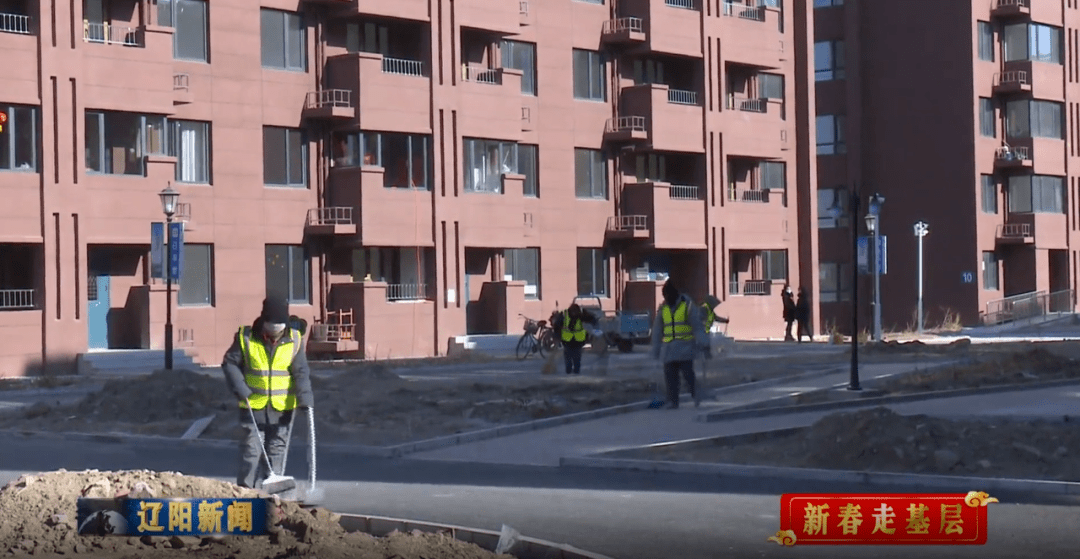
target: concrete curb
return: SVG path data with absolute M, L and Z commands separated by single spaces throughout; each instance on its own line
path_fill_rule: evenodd
M 969 388 L 877 397 L 862 398 L 838 402 L 827 402 L 796 405 L 746 409 L 759 404 L 751 404 L 734 409 L 709 412 L 697 415 L 694 419 L 699 422 L 717 422 L 726 420 L 752 418 L 808 412 L 861 408 L 893 403 L 902 403 L 945 398 L 1031 390 L 1080 384 L 1080 379 L 1061 379 L 1049 381 L 1011 384 L 978 388 Z

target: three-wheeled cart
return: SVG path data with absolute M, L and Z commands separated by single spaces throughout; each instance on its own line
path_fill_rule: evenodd
M 589 313 L 596 321 L 597 327 L 603 334 L 607 347 L 617 347 L 620 352 L 627 353 L 632 352 L 635 343 L 648 343 L 651 335 L 652 318 L 650 313 L 635 313 L 623 311 L 604 311 L 601 306 L 600 297 L 575 297 L 572 303 L 576 303 L 581 307 L 583 312 Z M 592 344 L 592 336 L 590 332 L 589 340 Z

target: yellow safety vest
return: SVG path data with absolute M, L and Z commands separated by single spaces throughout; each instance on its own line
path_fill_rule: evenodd
M 575 341 L 584 343 L 586 339 L 586 332 L 582 320 L 577 320 L 576 324 L 573 324 L 568 312 L 564 310 L 563 317 L 563 323 L 561 337 L 564 342 Z
M 714 321 L 716 317 L 711 307 L 706 303 L 702 303 L 701 306 L 703 310 L 703 323 L 706 330 L 710 328 Z
M 276 411 L 292 411 L 297 405 L 296 395 L 292 392 L 293 384 L 289 369 L 295 357 L 301 349 L 301 339 L 298 331 L 290 328 L 286 332 L 287 336 L 276 347 L 272 355 L 267 355 L 267 349 L 261 339 L 252 339 L 250 327 L 242 327 L 239 332 L 241 347 L 245 365 L 245 383 L 253 392 L 249 399 L 252 409 L 263 410 L 269 402 Z M 240 408 L 247 408 L 247 402 L 239 402 Z
M 673 315 L 670 306 L 666 303 L 662 305 L 662 315 L 664 322 L 664 331 L 663 342 L 670 342 L 674 340 L 694 340 L 692 329 L 688 319 L 689 309 L 688 303 L 684 300 L 679 303 Z

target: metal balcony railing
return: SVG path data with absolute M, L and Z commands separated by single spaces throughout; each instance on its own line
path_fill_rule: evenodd
M 693 10 L 698 10 L 695 0 L 665 0 L 665 5 L 671 7 Z
M 646 119 L 642 116 L 622 116 L 608 120 L 606 126 L 608 132 L 637 131 L 646 131 Z
M 694 105 L 698 105 L 698 99 L 697 92 L 693 91 L 673 89 L 668 89 L 668 102 L 673 104 Z
M 382 61 L 382 72 L 387 73 L 423 77 L 424 75 L 424 67 L 423 62 L 416 60 L 405 59 L 388 57 L 384 57 Z
M 346 341 L 354 339 L 355 324 L 312 324 L 310 332 L 310 341 L 321 342 L 331 342 Z
M 669 195 L 670 199 L 679 200 L 700 200 L 700 187 L 693 185 L 673 185 L 675 184 L 669 186 Z
M 4 13 L 0 13 L 0 32 L 23 34 L 30 34 L 30 17 L 26 15 Z
M 735 187 L 729 187 L 728 194 L 728 200 L 740 202 L 759 203 L 768 203 L 768 191 L 765 190 L 751 189 L 740 190 Z
M 996 5 L 997 8 L 1009 7 L 1013 6 L 1025 8 L 1030 8 L 1030 0 L 997 0 Z
M 112 44 L 118 44 L 126 46 L 143 46 L 140 28 L 113 25 L 108 23 L 102 23 L 90 22 L 84 19 L 84 41 L 93 43 Z
M 177 73 L 173 75 L 173 87 L 174 91 L 188 91 L 190 79 L 188 74 L 184 73 Z
M 463 71 L 462 79 L 466 81 L 494 85 L 500 84 L 500 73 L 498 69 L 492 69 L 480 65 L 464 64 L 462 69 Z
M 354 225 L 353 207 L 324 207 L 322 208 L 313 208 L 308 210 L 307 221 L 309 225 Z
M 643 215 L 624 215 L 622 216 L 613 216 L 608 218 L 607 227 L 608 231 L 624 231 L 647 230 L 647 216 Z
M 999 225 L 998 238 L 1032 237 L 1032 231 L 1031 224 L 1027 223 L 1006 223 L 1008 224 Z
M 993 85 L 996 86 L 1010 84 L 1030 85 L 1030 83 L 1027 71 L 1023 70 L 1016 70 L 1012 71 L 1007 71 L 993 74 Z
M 769 282 L 765 280 L 746 280 L 742 286 L 742 295 L 768 295 L 769 291 Z
M 519 11 L 520 15 L 527 16 L 529 13 L 529 4 L 528 0 L 519 0 Z
M 306 108 L 343 107 L 348 108 L 352 108 L 351 91 L 343 89 L 330 89 L 326 90 L 313 91 L 306 94 L 305 105 Z
M 603 22 L 602 34 L 610 34 L 622 32 L 643 32 L 643 19 L 636 17 L 622 17 Z
M 765 99 L 759 98 L 745 98 L 737 97 L 733 94 L 729 94 L 727 108 L 746 112 L 765 113 L 767 110 L 767 104 Z
M 723 16 L 734 17 L 761 22 L 765 21 L 765 7 L 756 7 L 747 5 L 741 2 L 731 1 L 725 1 L 723 4 Z
M 995 159 L 1005 161 L 1021 161 L 1030 160 L 1030 152 L 1028 147 L 1024 146 L 1015 147 L 1007 146 L 1003 146 L 995 150 Z
M 0 310 L 7 310 L 30 309 L 35 308 L 34 297 L 35 289 L 0 289 Z
M 428 295 L 427 285 L 423 283 L 389 284 L 387 287 L 387 301 L 425 300 L 429 298 Z

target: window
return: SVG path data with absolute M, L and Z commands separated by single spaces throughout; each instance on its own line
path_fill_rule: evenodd
M 577 296 L 594 296 L 608 297 L 608 260 L 601 249 L 577 248 Z
M 825 81 L 845 79 L 845 51 L 843 41 L 823 41 L 815 43 L 814 51 L 815 81 Z
M 1064 192 L 1064 178 L 1044 175 L 1023 175 L 1009 177 L 1008 194 L 1008 212 L 1013 213 L 1065 213 Z
M 261 45 L 262 67 L 268 68 L 299 71 L 306 71 L 306 28 L 300 14 L 262 8 L 261 13 Z
M 174 27 L 173 41 L 174 45 L 174 58 L 183 60 L 208 61 L 207 24 L 207 0 L 158 0 L 158 21 L 160 25 Z
M 842 154 L 846 153 L 845 134 L 846 119 L 845 115 L 818 115 L 816 119 L 817 151 L 817 155 Z
M 154 116 L 123 112 L 105 112 L 88 110 L 85 115 L 85 146 L 86 168 L 88 172 L 108 174 L 131 175 L 144 175 L 144 157 L 149 154 L 164 155 L 168 153 L 166 137 L 166 118 L 162 116 Z
M 982 211 L 989 214 L 998 214 L 997 186 L 993 175 L 980 175 L 981 183 Z
M 843 0 L 813 0 L 813 6 L 815 9 L 836 6 L 843 6 Z
M 205 122 L 189 121 L 169 121 L 170 132 L 169 151 L 171 155 L 177 158 L 175 181 L 186 183 L 211 184 L 210 169 L 210 124 Z
M 761 190 L 786 190 L 786 162 L 762 161 L 759 165 L 759 173 Z
M 650 84 L 664 84 L 664 66 L 662 61 L 650 59 L 643 60 L 639 59 L 635 59 L 633 63 L 634 81 L 635 85 Z
M 38 170 L 37 160 L 38 148 L 38 132 L 37 109 L 33 107 L 0 105 L 0 114 L 7 115 L 7 122 L 0 126 L 0 170 L 9 170 L 34 172 Z
M 575 148 L 575 189 L 577 198 L 607 199 L 607 174 L 606 162 L 600 150 L 580 148 Z
M 980 134 L 984 137 L 996 137 L 996 124 L 993 100 L 988 98 L 979 98 L 979 112 Z
M 382 134 L 377 132 L 367 132 L 347 133 L 335 132 L 333 136 L 334 147 L 332 167 L 382 166 Z
M 652 153 L 648 155 L 639 155 L 635 157 L 636 169 L 636 179 L 638 183 L 653 182 L 666 182 L 666 155 Z
M 842 227 L 847 225 L 846 213 L 848 209 L 848 200 L 849 196 L 846 189 L 840 188 L 824 188 L 817 190 L 818 224 L 819 229 Z M 834 215 L 834 208 L 839 208 L 839 215 Z
M 295 187 L 305 187 L 307 183 L 306 163 L 307 155 L 306 143 L 301 130 L 297 129 L 265 126 L 263 130 L 264 154 L 264 184 L 269 185 Z
M 578 99 L 600 101 L 606 101 L 606 64 L 601 52 L 573 49 L 573 65 L 574 97 Z
M 516 41 L 504 40 L 501 44 L 502 67 L 522 70 L 521 90 L 523 94 L 537 95 L 536 76 L 536 48 L 534 44 Z
M 851 282 L 852 278 L 851 267 L 849 263 L 819 262 L 820 296 L 820 302 L 850 301 L 851 291 Z
M 505 249 L 504 254 L 506 261 L 506 273 L 512 280 L 526 282 L 524 293 L 527 299 L 540 299 L 539 284 L 539 248 L 525 248 L 523 249 Z
M 998 275 L 999 261 L 995 252 L 982 252 L 982 269 L 983 289 L 995 291 L 999 289 L 999 273 Z
M 198 244 L 184 243 L 181 275 L 179 283 L 178 304 L 182 306 L 210 306 L 214 305 L 213 294 L 213 246 L 208 244 Z
M 352 250 L 352 265 L 353 281 L 380 281 L 389 284 L 387 298 L 392 301 L 409 300 L 422 300 L 430 298 L 429 288 L 436 285 L 435 248 L 397 247 L 369 247 Z
M 761 98 L 784 100 L 784 75 L 763 73 L 758 75 L 758 85 Z
M 762 260 L 762 270 L 761 279 L 765 280 L 782 281 L 787 279 L 787 250 L 766 250 L 761 252 Z
M 990 23 L 980 21 L 977 23 L 978 45 L 979 59 L 985 61 L 995 62 L 995 46 L 993 28 Z
M 379 140 L 378 164 L 384 167 L 384 186 L 388 188 L 410 188 L 424 190 L 430 189 L 431 175 L 429 140 L 428 136 L 387 133 L 368 133 L 361 136 L 361 144 L 365 138 L 369 141 Z
M 309 257 L 302 246 L 290 245 L 266 245 L 265 249 L 266 261 L 266 294 L 281 294 L 286 295 L 290 304 L 310 304 L 311 270 Z
M 1062 29 L 1045 25 L 1023 23 L 1004 26 L 1004 46 L 1006 62 L 1025 60 L 1062 64 L 1063 60 L 1062 51 Z
M 1006 119 L 1007 135 L 1012 138 L 1041 138 L 1064 139 L 1064 111 L 1063 104 L 1049 101 L 1018 100 L 1009 102 L 1006 107 Z
M 464 142 L 465 174 L 465 191 L 478 192 L 503 193 L 502 175 L 509 173 L 514 174 L 518 172 L 517 153 L 517 144 L 513 142 L 506 142 L 494 140 L 473 139 L 465 138 Z
M 523 194 L 527 197 L 538 197 L 538 145 L 518 144 L 518 172 L 525 177 L 523 188 Z

